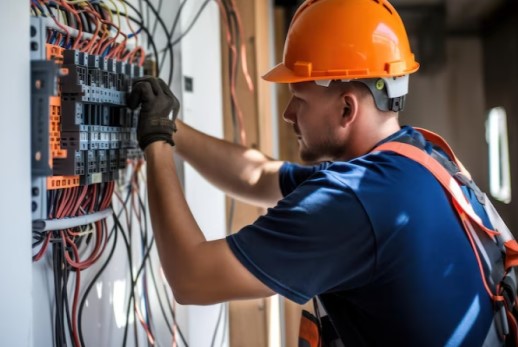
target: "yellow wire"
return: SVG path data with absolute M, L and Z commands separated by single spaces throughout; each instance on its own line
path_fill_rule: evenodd
M 42 16 L 43 13 L 39 9 L 37 6 L 34 6 L 33 9 L 36 13 L 36 16 Z
M 64 0 L 69 4 L 74 4 L 87 3 L 87 1 L 85 0 Z
M 100 1 L 99 5 L 109 12 L 110 16 L 110 21 L 112 21 L 113 16 L 113 12 L 111 8 L 108 7 L 105 3 L 101 2 Z M 102 26 L 102 30 L 103 34 L 106 32 L 107 32 L 109 36 L 109 34 L 107 25 L 103 24 Z
M 138 35 L 135 34 L 135 31 L 132 26 L 129 17 L 129 13 L 127 5 L 123 0 L 119 0 L 119 1 L 123 6 L 125 13 L 125 15 L 126 21 L 130 30 L 134 35 L 133 37 L 134 37 L 136 42 L 136 46 L 139 46 L 138 41 Z
M 118 28 L 119 27 L 120 29 L 121 25 L 120 12 L 116 4 L 113 0 L 109 0 L 112 5 L 113 5 L 117 15 Z

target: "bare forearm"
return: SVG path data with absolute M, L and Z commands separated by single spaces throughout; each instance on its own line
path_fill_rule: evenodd
M 178 121 L 178 131 L 175 135 L 178 153 L 210 182 L 230 195 L 244 201 L 261 206 L 270 206 L 276 203 L 281 197 L 278 181 L 278 172 L 281 162 L 272 160 L 259 151 L 218 139 L 200 132 Z
M 186 202 L 177 176 L 174 164 L 174 151 L 169 144 L 156 142 L 150 145 L 146 150 L 148 195 L 150 216 L 160 258 L 164 267 L 164 271 L 173 289 L 182 283 L 175 281 L 175 277 L 183 277 L 182 270 L 189 274 L 188 265 L 193 263 L 191 256 L 200 245 L 206 241 L 204 236 L 194 219 Z
M 165 274 L 177 300 L 181 303 L 208 304 L 238 298 L 250 298 L 271 295 L 272 291 L 261 283 L 242 266 L 230 251 L 225 239 L 206 241 L 205 237 L 194 219 L 186 202 L 175 170 L 173 149 L 169 144 L 162 142 L 156 142 L 146 147 L 148 196 L 152 226 L 161 263 Z

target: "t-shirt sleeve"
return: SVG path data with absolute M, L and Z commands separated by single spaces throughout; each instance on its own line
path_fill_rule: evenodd
M 282 194 L 286 196 L 302 183 L 304 182 L 315 173 L 325 169 L 330 165 L 330 162 L 326 162 L 313 166 L 307 166 L 293 163 L 289 162 L 285 162 L 281 167 L 279 171 L 279 183 Z
M 268 211 L 251 225 L 245 227 L 237 233 L 227 237 L 228 244 L 239 261 L 254 275 L 274 291 L 298 303 L 304 303 L 321 293 L 355 288 L 368 282 L 374 271 L 375 259 L 375 244 L 371 226 L 365 211 L 352 190 L 331 172 L 319 171 L 294 189 L 273 208 Z

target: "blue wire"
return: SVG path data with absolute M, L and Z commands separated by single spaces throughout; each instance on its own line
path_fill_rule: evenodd
M 140 27 L 135 34 L 131 33 L 128 35 L 128 38 L 131 38 L 138 35 L 142 30 L 142 27 Z
M 43 17 L 47 17 L 43 8 L 36 0 L 31 0 L 31 1 L 41 12 Z
M 57 32 L 55 31 L 54 30 L 51 36 L 50 41 L 51 44 L 55 44 L 57 35 Z
M 110 47 L 107 47 L 105 51 L 102 53 L 102 57 L 104 58 L 108 53 L 109 55 L 109 53 L 111 49 Z

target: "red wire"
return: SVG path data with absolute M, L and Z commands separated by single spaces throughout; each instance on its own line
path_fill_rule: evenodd
M 78 194 L 78 190 L 74 187 L 75 188 L 68 188 L 65 190 L 69 191 L 69 197 L 63 209 L 62 216 L 61 218 L 71 217 L 73 216 L 71 213 L 76 203 Z
M 76 282 L 74 290 L 73 304 L 72 309 L 72 332 L 74 345 L 77 347 L 81 347 L 78 333 L 77 324 L 77 319 L 78 317 L 77 312 L 79 299 L 80 277 L 80 272 L 78 268 L 75 273 L 76 275 Z M 65 236 L 65 232 L 61 231 L 61 235 L 64 249 L 66 249 L 67 242 L 71 247 L 75 258 L 79 260 L 78 250 L 76 244 L 69 239 L 69 238 Z M 67 263 L 69 258 L 68 252 L 65 252 L 65 258 L 68 256 Z
M 145 331 L 149 342 L 153 345 L 154 345 L 154 337 L 150 330 L 148 325 L 147 324 L 144 320 L 139 308 L 137 304 L 136 305 L 136 300 L 134 300 L 134 308 L 138 318 L 142 326 Z
M 248 71 L 247 62 L 247 54 L 244 37 L 244 32 L 239 13 L 235 4 L 234 0 L 231 0 L 231 5 L 234 10 L 234 14 L 235 14 L 239 32 L 242 39 L 241 41 L 241 45 L 240 49 L 241 53 L 241 64 L 242 70 L 250 92 L 254 92 L 254 87 L 253 82 L 250 75 Z
M 69 37 L 70 39 L 70 34 L 67 28 L 59 22 L 56 18 L 53 13 L 49 12 L 51 13 L 49 13 L 51 17 L 57 26 L 63 30 L 66 34 L 66 38 L 65 42 L 68 42 Z M 50 1 L 43 1 L 41 2 L 46 2 L 48 3 Z
M 82 261 L 79 259 L 75 260 L 71 259 L 68 253 L 65 253 L 65 257 L 68 263 L 73 267 L 79 270 L 85 269 L 95 263 L 103 253 L 105 248 L 107 244 L 106 229 L 106 223 L 105 219 L 102 223 L 98 221 L 95 223 L 96 227 L 96 241 L 94 249 L 90 255 L 86 260 Z M 71 240 L 69 236 L 62 231 L 60 232 L 64 235 L 66 240 L 69 244 L 75 243 Z
M 247 142 L 246 133 L 244 126 L 244 121 L 242 112 L 238 100 L 236 92 L 236 79 L 237 77 L 234 72 L 237 62 L 237 50 L 233 38 L 230 33 L 229 20 L 223 4 L 220 0 L 217 2 L 224 17 L 226 26 L 226 39 L 232 54 L 232 65 L 230 69 L 230 86 L 231 100 L 236 112 L 239 132 L 239 143 L 245 146 Z M 243 72 L 247 81 L 250 90 L 253 91 L 253 84 L 247 70 L 246 61 L 246 50 L 243 43 L 241 46 Z M 234 9 L 238 23 L 240 34 L 243 38 L 243 32 L 238 13 L 235 9 L 235 5 L 232 0 L 231 5 Z
M 97 20 L 95 32 L 92 34 L 92 38 L 89 40 L 88 44 L 84 47 L 84 51 L 89 52 L 95 42 L 95 39 L 99 37 L 99 33 L 101 26 L 101 19 L 98 13 L 94 11 L 93 11 L 89 8 L 84 8 L 81 10 L 77 12 L 79 13 L 84 12 L 88 14 Z M 88 5 L 91 6 L 91 5 L 88 1 Z
M 56 218 L 59 219 L 63 218 L 64 216 L 64 212 L 71 194 L 71 193 L 70 189 L 64 189 L 61 198 L 59 199 L 58 210 L 57 208 Z
M 83 33 L 82 23 L 78 13 L 77 10 L 76 10 L 65 1 L 59 0 L 59 1 L 62 5 L 64 7 L 75 17 L 77 26 L 78 34 L 76 39 L 72 47 L 72 49 L 77 49 L 82 37 Z
M 34 256 L 33 261 L 36 262 L 40 260 L 48 248 L 49 242 L 51 237 L 51 233 L 49 232 L 47 232 L 47 234 L 45 238 L 45 240 L 41 248 L 38 253 Z
M 120 201 L 121 205 L 124 210 L 126 219 L 126 225 L 128 228 L 129 231 L 130 221 L 129 216 L 129 212 L 128 212 L 126 204 L 124 203 L 122 198 L 117 191 L 116 193 L 115 191 L 115 197 Z

